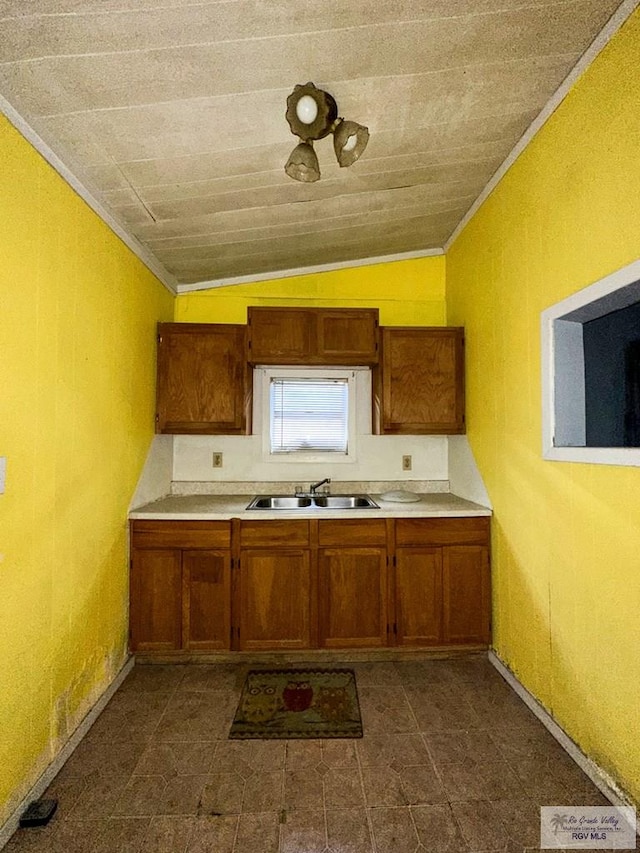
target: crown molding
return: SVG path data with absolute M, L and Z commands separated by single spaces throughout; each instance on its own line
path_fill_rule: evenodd
M 275 280 L 283 278 L 295 277 L 343 269 L 360 267 L 405 260 L 444 255 L 444 250 L 440 248 L 429 249 L 341 262 L 330 263 L 285 270 L 273 271 L 185 284 L 178 284 L 177 289 L 178 294 L 195 291 Z
M 148 249 L 138 242 L 126 229 L 102 204 L 80 179 L 61 159 L 6 99 L 0 94 L 0 110 L 8 120 L 37 151 L 114 233 L 139 259 L 160 282 L 175 296 L 177 290 L 177 281 Z
M 584 73 L 640 4 L 640 0 L 625 0 L 623 2 L 598 34 L 530 125 L 489 181 L 445 243 L 443 249 L 446 254 L 460 234 L 502 179 L 506 173 L 559 106 L 580 77 Z

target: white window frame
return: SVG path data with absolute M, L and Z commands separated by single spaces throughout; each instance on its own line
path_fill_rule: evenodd
M 352 464 L 357 462 L 357 431 L 358 387 L 357 376 L 359 372 L 368 370 L 365 368 L 341 368 L 269 366 L 254 369 L 254 433 L 262 434 L 262 457 L 264 461 L 280 464 L 314 463 L 331 464 Z M 346 379 L 348 384 L 348 435 L 347 452 L 343 454 L 335 451 L 296 451 L 288 453 L 279 452 L 271 453 L 270 416 L 270 380 L 283 378 L 311 379 Z
M 546 460 L 640 467 L 640 448 L 606 447 L 584 447 L 585 431 L 584 355 L 582 337 L 582 323 L 637 301 L 637 297 L 631 300 L 623 291 L 640 280 L 640 260 L 634 262 L 548 308 L 541 315 L 542 395 L 542 455 Z M 555 436 L 561 436 L 563 441 L 576 442 L 571 446 L 556 446 Z M 556 371 L 557 358 L 562 358 L 565 368 L 561 373 Z M 589 311 L 591 305 L 600 300 L 604 302 Z

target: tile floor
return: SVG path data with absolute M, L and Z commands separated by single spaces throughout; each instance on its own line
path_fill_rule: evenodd
M 540 805 L 608 803 L 482 655 L 442 660 L 354 663 L 365 734 L 360 740 L 228 741 L 227 736 L 248 664 L 136 666 L 44 796 L 59 798 L 58 812 L 46 828 L 17 831 L 5 849 L 10 853 L 301 853 L 457 853 L 538 850 Z

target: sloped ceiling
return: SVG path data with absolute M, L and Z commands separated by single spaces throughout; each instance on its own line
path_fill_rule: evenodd
M 179 284 L 203 282 L 441 248 L 499 166 L 617 8 L 621 0 L 205 0 L 0 0 L 0 89 L 5 99 L 123 228 L 147 248 Z M 339 114 L 368 126 L 372 138 L 362 158 L 350 168 L 339 169 L 329 139 L 316 144 L 322 175 L 319 182 L 304 185 L 287 177 L 282 169 L 296 141 L 285 120 L 286 99 L 295 84 L 309 81 L 330 92 L 338 102 Z

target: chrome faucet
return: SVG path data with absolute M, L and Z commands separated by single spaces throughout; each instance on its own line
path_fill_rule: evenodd
M 315 495 L 317 489 L 321 486 L 325 484 L 331 484 L 331 478 L 326 478 L 316 483 L 312 483 L 309 488 L 309 495 Z

